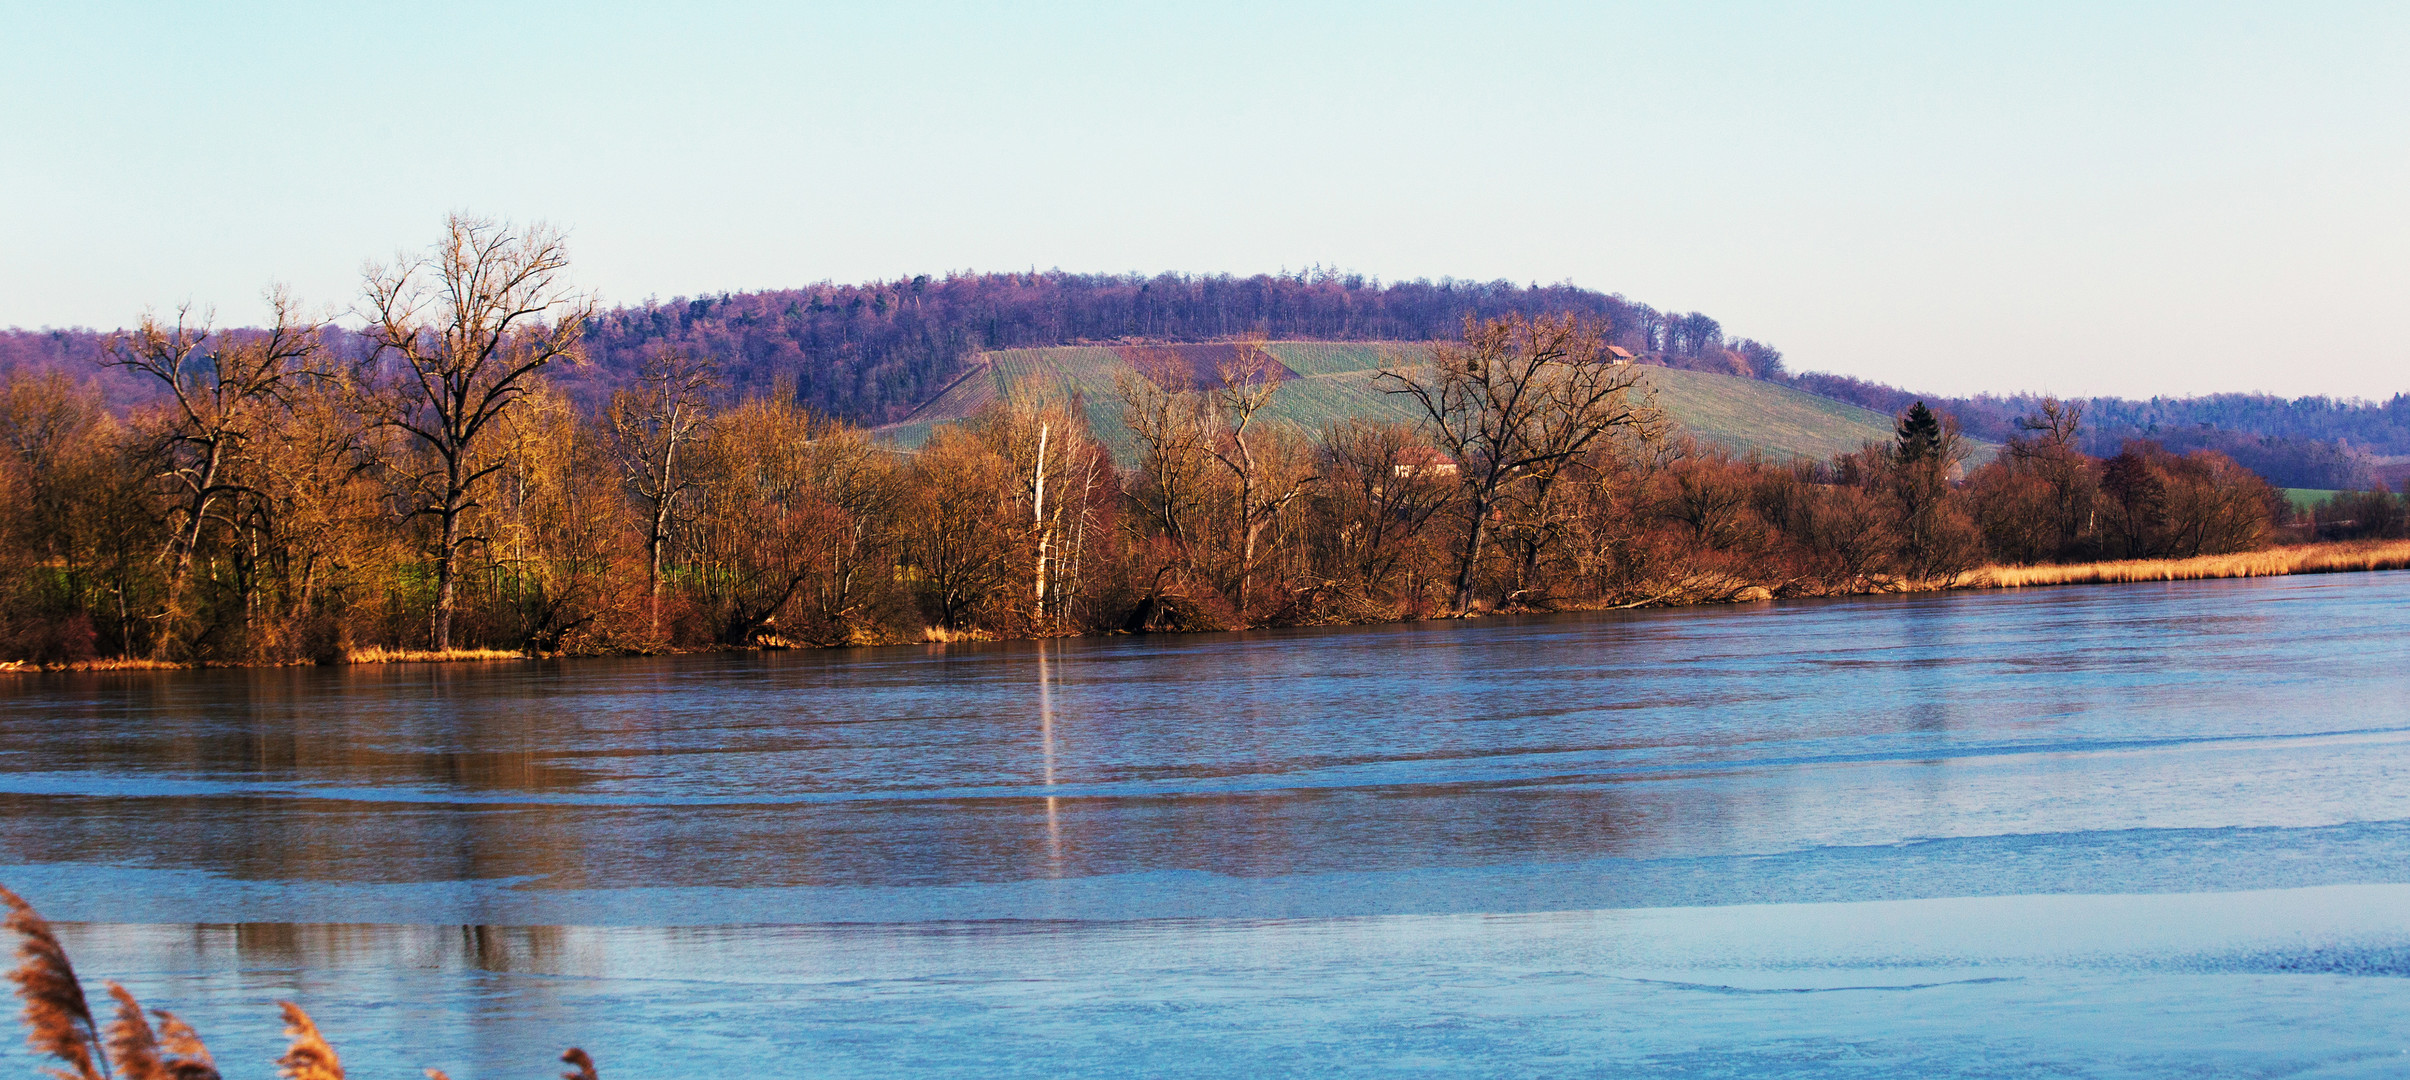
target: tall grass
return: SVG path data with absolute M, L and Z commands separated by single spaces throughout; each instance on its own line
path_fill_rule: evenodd
M 353 649 L 344 654 L 343 661 L 352 665 L 516 660 L 528 658 L 528 654 L 522 651 L 486 648 L 409 649 L 373 646 Z M 0 672 L 36 672 L 57 670 L 104 671 L 165 670 L 218 665 L 167 661 L 143 658 L 101 657 L 48 664 L 25 661 L 0 661 Z M 279 666 L 274 664 L 239 664 L 236 666 Z
M 0 902 L 9 910 L 3 928 L 19 936 L 19 965 L 7 976 L 24 1002 L 22 1017 L 28 1029 L 28 1043 L 38 1055 L 59 1059 L 67 1068 L 46 1070 L 63 1080 L 221 1080 L 213 1058 L 198 1034 L 171 1012 L 153 1010 L 160 1024 L 154 1030 L 135 996 L 113 980 L 104 984 L 118 1010 L 105 1029 L 97 1024 L 76 973 L 50 925 L 22 897 L 0 885 Z M 289 1045 L 276 1062 L 284 1080 L 346 1080 L 338 1055 L 300 1005 L 279 1001 Z M 599 1080 L 592 1057 L 572 1046 L 560 1058 L 576 1070 L 562 1074 L 565 1080 Z M 425 1070 L 431 1080 L 448 1080 L 440 1070 Z
M 2178 559 L 2132 560 L 2065 565 L 1993 566 L 1971 571 L 1956 584 L 1963 588 L 2013 588 L 2049 585 L 2193 580 L 2398 569 L 2410 568 L 2410 539 L 2287 546 L 2261 551 Z
M 370 647 L 350 650 L 345 659 L 352 664 L 413 663 L 514 660 L 526 658 L 527 654 L 519 651 L 487 648 L 411 649 Z
M 145 658 L 100 657 L 51 666 L 29 661 L 0 661 L 0 672 L 30 672 L 48 670 L 52 667 L 64 667 L 79 670 L 110 671 L 137 670 L 162 670 L 187 668 L 189 664 Z

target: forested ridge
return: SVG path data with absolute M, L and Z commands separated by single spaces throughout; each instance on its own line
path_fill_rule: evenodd
M 674 347 L 713 360 L 729 393 L 740 395 L 790 383 L 797 403 L 850 422 L 873 425 L 898 419 L 958 375 L 970 357 L 985 350 L 1099 342 L 1224 340 L 1243 334 L 1306 340 L 1436 340 L 1456 335 L 1464 318 L 1568 311 L 1606 321 L 1613 343 L 1653 363 L 1767 379 L 1894 416 L 1919 399 L 1956 417 L 1967 435 L 2000 443 L 2040 404 L 2038 394 L 1951 396 L 1918 393 L 1843 375 L 1789 372 L 1773 345 L 1731 336 L 1708 314 L 1663 311 L 1621 296 L 1570 286 L 1453 280 L 1392 282 L 1314 269 L 1276 276 L 971 273 L 675 299 L 599 311 L 584 329 L 587 366 L 558 370 L 552 379 L 575 403 L 597 410 L 657 347 Z M 2086 400 L 2085 451 L 2110 456 L 2128 439 L 2148 438 L 2175 450 L 2216 449 L 2282 486 L 2359 489 L 2377 478 L 2385 458 L 2410 456 L 2410 395 L 2376 402 L 2251 394 Z M 0 370 L 61 370 L 97 383 L 114 402 L 146 400 L 157 388 L 99 366 L 106 333 L 73 329 L 0 331 Z M 366 343 L 336 330 L 326 340 L 337 354 L 362 354 Z
M 1124 275 L 1051 272 L 965 274 L 676 299 L 597 311 L 584 330 L 585 366 L 555 371 L 552 380 L 576 400 L 597 406 L 632 375 L 651 351 L 670 346 L 713 361 L 732 395 L 791 382 L 796 403 L 852 423 L 874 425 L 898 419 L 959 374 L 970 357 L 984 350 L 1118 341 L 1213 342 L 1247 334 L 1289 339 L 1423 341 L 1454 336 L 1468 317 L 1571 312 L 1605 321 L 1616 345 L 1672 366 L 1746 375 L 1779 374 L 1780 352 L 1758 342 L 1727 338 L 1719 322 L 1704 314 L 1663 312 L 1623 297 L 1570 286 L 1439 280 L 1384 283 L 1360 276 L 1310 270 L 1283 275 Z M 88 330 L 0 331 L 0 370 L 58 368 L 88 379 L 97 370 L 107 334 Z M 107 385 L 118 395 L 141 397 L 157 392 L 140 381 L 111 374 Z M 336 331 L 327 342 L 336 353 L 359 354 L 365 343 Z
M 2148 439 L 2180 452 L 2201 449 L 2222 452 L 2282 487 L 2357 490 L 2384 479 L 2397 484 L 2402 478 L 2399 459 L 2410 455 L 2410 394 L 2397 394 L 2383 402 L 2313 396 L 2288 399 L 2266 394 L 2229 393 L 2186 397 L 2072 399 L 2086 410 L 2083 449 L 2097 455 L 2113 454 L 2128 440 Z M 2039 394 L 1952 396 L 1917 393 L 1848 376 L 1814 372 L 1778 377 L 1797 389 L 1892 414 L 1920 400 L 1957 418 L 1968 436 L 2002 442 L 2017 432 L 2020 419 L 2032 415 L 2045 399 Z

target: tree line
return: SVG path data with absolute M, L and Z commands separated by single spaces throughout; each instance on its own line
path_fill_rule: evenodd
M 582 408 L 597 410 L 662 347 L 710 358 L 731 393 L 757 393 L 783 386 L 814 411 L 869 426 L 897 420 L 946 384 L 981 350 L 1119 341 L 1211 342 L 1248 334 L 1311 340 L 1422 341 L 1452 337 L 1463 317 L 1576 312 L 1609 324 L 1612 345 L 1650 363 L 1765 379 L 1893 415 L 1920 399 L 1957 417 L 1970 436 L 1998 443 L 2040 405 L 2038 394 L 1942 398 L 1841 375 L 1790 372 L 1778 348 L 1731 334 L 1706 313 L 1665 311 L 1616 295 L 1576 287 L 1448 279 L 1389 282 L 1317 267 L 1271 275 L 969 273 L 652 301 L 589 313 L 581 349 L 588 363 L 553 373 L 553 383 Z M 2365 489 L 2396 458 L 2410 458 L 2410 394 L 2380 402 L 2222 393 L 2193 398 L 2088 398 L 2084 450 L 2107 458 L 2130 439 L 2149 439 L 2178 452 L 2219 451 L 2284 487 Z M 94 371 L 109 335 L 87 330 L 0 331 L 0 372 L 36 370 Z M 332 354 L 355 361 L 373 350 L 375 341 L 343 329 L 323 328 L 322 344 Z M 98 381 L 115 401 L 148 400 L 156 385 L 104 369 Z
M 615 385 L 665 346 L 712 358 L 733 388 L 763 388 L 790 377 L 800 401 L 818 411 L 868 425 L 899 419 L 951 380 L 978 351 L 1124 340 L 1190 342 L 1226 340 L 1244 334 L 1315 340 L 1423 341 L 1452 335 L 1466 313 L 1489 319 L 1511 313 L 1580 312 L 1617 328 L 1615 345 L 1675 365 L 1754 374 L 1758 365 L 1780 366 L 1780 353 L 1755 341 L 1727 341 L 1719 322 L 1703 314 L 1663 312 L 1622 297 L 1574 287 L 1452 280 L 1390 282 L 1315 268 L 1290 274 L 1258 275 L 965 274 L 683 299 L 612 311 L 593 320 L 587 342 L 596 387 Z
M 1827 462 L 1766 462 L 1682 439 L 1648 398 L 1614 323 L 1586 312 L 1464 314 L 1456 337 L 1392 361 L 1378 380 L 1423 418 L 1412 424 L 1347 421 L 1309 432 L 1267 419 L 1283 371 L 1255 337 L 1241 336 L 1209 379 L 1174 363 L 1124 376 L 1116 403 L 1140 450 L 1135 468 L 1117 469 L 1073 400 L 1004 401 L 905 454 L 877 443 L 862 426 L 810 407 L 793 385 L 735 386 L 715 353 L 655 346 L 594 405 L 580 404 L 562 375 L 591 371 L 593 302 L 572 288 L 558 234 L 458 216 L 425 254 L 368 272 L 347 345 L 277 294 L 269 327 L 228 332 L 157 317 L 110 339 L 93 362 L 154 389 L 139 407 L 113 410 L 100 388 L 59 371 L 19 370 L 0 382 L 0 658 L 53 662 L 99 657 L 234 663 L 339 660 L 365 650 L 611 651 L 1237 627 L 1865 592 L 1942 580 L 1981 563 L 2222 552 L 2268 543 L 2280 499 L 2224 455 L 2133 443 L 2105 461 L 2082 452 L 2080 407 L 2046 403 L 1998 460 L 1968 474 L 1957 422 L 1918 403 L 1902 412 L 1894 438 Z
M 2085 451 L 2111 457 L 2129 440 L 2150 440 L 2172 451 L 2212 450 L 2225 455 L 2280 486 L 2319 489 L 2363 489 L 2378 480 L 2388 464 L 2410 455 L 2410 394 L 2398 394 L 2382 402 L 2312 396 L 2290 399 L 2264 394 L 2217 394 L 2186 398 L 2160 397 L 2143 400 L 2101 397 L 2076 400 L 2088 419 L 2081 439 Z M 1925 395 L 1848 376 L 1812 372 L 1773 376 L 1793 388 L 1892 414 L 1922 399 L 1957 416 L 1969 435 L 1995 443 L 2017 435 L 2020 423 L 2043 405 L 2043 395 L 1978 395 L 1960 398 Z
M 1278 275 L 970 273 L 655 301 L 590 313 L 583 326 L 585 365 L 555 373 L 553 381 L 579 404 L 597 409 L 656 352 L 667 347 L 711 359 L 725 386 L 740 394 L 784 386 L 815 411 L 869 426 L 899 419 L 956 376 L 980 350 L 1131 340 L 1189 342 L 1225 340 L 1245 333 L 1309 340 L 1420 341 L 1452 336 L 1467 313 L 1488 319 L 1510 313 L 1577 312 L 1613 325 L 1616 346 L 1669 365 L 1743 374 L 1780 371 L 1780 351 L 1747 339 L 1728 339 L 1718 321 L 1702 313 L 1663 312 L 1623 297 L 1570 286 L 1456 280 L 1389 282 L 1312 268 Z M 108 335 L 82 330 L 0 331 L 0 372 L 45 368 L 88 373 L 106 351 Z M 322 344 L 333 354 L 355 360 L 373 349 L 374 340 L 327 327 Z M 113 396 L 139 400 L 155 393 L 146 383 L 112 374 L 102 380 Z

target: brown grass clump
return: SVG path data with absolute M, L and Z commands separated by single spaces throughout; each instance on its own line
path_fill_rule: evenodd
M 2133 560 L 2064 565 L 1994 566 L 1973 571 L 1960 582 L 1963 588 L 2012 588 L 2047 585 L 2196 580 L 2410 568 L 2410 541 L 2382 541 L 2361 543 L 2300 545 L 2260 551 L 2179 559 Z
M 278 1059 L 279 1075 L 287 1080 L 344 1080 L 344 1073 L 335 1051 L 321 1036 L 312 1020 L 304 1010 L 290 1002 L 278 1002 L 286 1023 L 285 1034 L 292 1040 L 286 1053 Z
M 22 936 L 18 951 L 22 963 L 8 975 L 24 1002 L 23 1019 L 28 1028 L 28 1045 L 38 1054 L 60 1058 L 71 1068 L 47 1070 L 63 1080 L 101 1080 L 100 1035 L 86 998 L 66 953 L 47 923 L 23 898 L 0 886 L 0 901 L 10 909 L 4 926 Z
M 160 1031 L 154 1032 L 137 1000 L 116 981 L 106 983 L 109 994 L 118 1004 L 116 1015 L 105 1031 L 110 1060 L 120 1080 L 218 1080 L 219 1074 L 207 1049 L 195 1032 L 171 1013 L 161 1010 L 155 1012 L 161 1023 Z
M 59 1058 L 71 1068 L 45 1070 L 60 1080 L 114 1080 L 136 1080 L 221 1080 L 211 1055 L 195 1031 L 172 1013 L 154 1009 L 159 1024 L 155 1031 L 135 997 L 116 981 L 105 984 L 118 1009 L 103 1036 L 65 952 L 49 924 L 20 896 L 0 885 L 0 900 L 10 909 L 4 928 L 19 935 L 21 963 L 8 976 L 24 1001 L 29 1044 L 38 1053 Z M 284 1080 L 345 1080 L 337 1054 L 302 1007 L 279 1001 L 291 1043 L 276 1063 Z M 565 1080 L 599 1080 L 592 1057 L 574 1046 L 563 1053 L 561 1060 L 576 1067 Z M 441 1070 L 427 1069 L 429 1080 L 449 1080 Z
M 457 661 L 490 661 L 526 659 L 526 653 L 508 650 L 475 648 L 435 649 L 397 649 L 381 647 L 369 647 L 350 651 L 347 655 L 347 662 L 356 664 L 452 662 Z
M 147 1021 L 137 1000 L 118 983 L 111 981 L 105 984 L 110 995 L 118 1004 L 117 1013 L 107 1029 L 107 1045 L 119 1075 L 127 1080 L 161 1080 L 167 1075 L 156 1035 Z
M 154 1014 L 160 1021 L 160 1040 L 169 1056 L 168 1067 L 179 1080 L 216 1080 L 218 1075 L 211 1054 L 193 1029 L 173 1013 L 165 1010 L 154 1010 Z
M 70 670 L 91 671 L 163 670 L 184 668 L 191 665 L 145 658 L 108 657 L 77 660 L 48 664 L 30 661 L 0 661 L 0 672 L 29 672 Z

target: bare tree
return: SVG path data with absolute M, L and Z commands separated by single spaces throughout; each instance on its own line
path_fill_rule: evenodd
M 1486 322 L 1467 318 L 1463 341 L 1436 343 L 1424 364 L 1389 363 L 1377 376 L 1389 392 L 1411 397 L 1426 414 L 1428 436 L 1456 463 L 1468 523 L 1458 555 L 1454 609 L 1460 614 L 1471 609 L 1476 575 L 1493 516 L 1517 486 L 1548 474 L 1616 430 L 1652 428 L 1660 415 L 1644 400 L 1634 401 L 1639 372 L 1607 352 L 1607 326 L 1572 315 L 1532 318 L 1515 314 Z
M 1316 496 L 1325 519 L 1318 533 L 1331 552 L 1330 572 L 1347 578 L 1348 584 L 1369 594 L 1382 590 L 1401 565 L 1407 565 L 1421 531 L 1455 498 L 1453 466 L 1443 470 L 1412 426 L 1357 418 L 1326 424 L 1318 440 L 1324 470 L 1333 481 Z
M 1061 614 L 1067 597 L 1066 576 L 1076 558 L 1080 525 L 1090 508 L 1093 477 L 1080 475 L 1093 465 L 1094 444 L 1087 434 L 1078 398 L 1045 394 L 1030 399 L 1003 403 L 981 418 L 977 424 L 984 438 L 1005 458 L 1015 482 L 1014 501 L 1024 517 L 1032 576 L 1032 618 L 1038 626 Z
M 910 578 L 939 627 L 950 632 L 967 627 L 980 604 L 1010 593 L 1021 553 L 1019 508 L 1012 505 L 1015 465 L 992 445 L 987 432 L 963 425 L 941 425 L 911 462 L 908 490 L 910 504 L 902 522 L 902 550 Z
M 682 454 L 700 436 L 709 420 L 709 395 L 719 384 L 714 363 L 682 349 L 664 348 L 647 358 L 633 385 L 614 393 L 608 416 L 611 431 L 630 489 L 647 508 L 647 564 L 651 635 L 660 634 L 660 601 L 664 549 L 675 523 L 679 496 L 700 485 Z
M 1196 550 L 1204 544 L 1207 478 L 1200 464 L 1206 455 L 1202 445 L 1207 437 L 1207 404 L 1200 394 L 1171 387 L 1172 374 L 1147 370 L 1165 365 L 1140 362 L 1140 374 L 1118 373 L 1115 384 L 1124 404 L 1123 417 L 1141 451 L 1131 493 L 1135 505 L 1148 524 L 1188 560 L 1195 561 Z
M 2081 401 L 2063 401 L 2045 396 L 2036 414 L 2016 420 L 2016 427 L 2022 434 L 2008 438 L 2007 457 L 2014 467 L 2033 473 L 2047 483 L 2052 496 L 2057 542 L 2053 555 L 2060 555 L 2073 549 L 2078 536 L 2089 530 L 2098 485 L 2079 446 L 2084 405 Z
M 209 523 L 225 503 L 249 490 L 232 462 L 271 425 L 271 412 L 284 406 L 290 390 L 321 350 L 317 327 L 298 318 L 291 295 L 279 287 L 267 295 L 273 314 L 271 327 L 264 332 L 213 334 L 205 317 L 194 323 L 188 310 L 180 310 L 172 327 L 146 314 L 136 330 L 112 338 L 105 363 L 150 377 L 167 391 L 169 406 L 158 438 L 163 475 L 175 494 L 165 558 L 168 573 L 156 649 L 163 651 L 173 642 L 192 565 Z
M 1308 472 L 1270 468 L 1260 445 L 1266 437 L 1256 419 L 1271 403 L 1279 385 L 1278 365 L 1257 338 L 1241 340 L 1236 357 L 1219 366 L 1219 385 L 1212 392 L 1213 409 L 1223 428 L 1203 445 L 1210 457 L 1228 473 L 1236 495 L 1233 547 L 1238 555 L 1236 574 L 1236 607 L 1245 615 L 1254 577 L 1266 555 L 1263 534 L 1298 497 L 1321 478 Z
M 407 433 L 435 459 L 416 478 L 416 513 L 436 519 L 436 599 L 430 622 L 434 648 L 449 648 L 460 556 L 482 539 L 464 530 L 482 482 L 503 465 L 499 457 L 480 453 L 484 436 L 545 366 L 577 359 L 592 300 L 569 289 L 564 278 L 569 259 L 560 233 L 542 224 L 525 227 L 457 213 L 446 217 L 444 237 L 427 255 L 369 269 L 366 282 L 367 335 L 374 348 L 374 363 L 392 367 L 382 421 Z
M 1311 473 L 1303 440 L 1292 432 L 1273 432 L 1262 422 L 1279 384 L 1277 363 L 1256 340 L 1245 340 L 1217 370 L 1218 381 L 1204 392 L 1187 389 L 1188 366 L 1173 352 L 1140 363 L 1147 377 L 1120 379 L 1125 419 L 1142 451 L 1135 503 L 1191 570 L 1202 570 L 1245 619 L 1255 577 L 1271 552 L 1264 535 L 1318 478 Z

